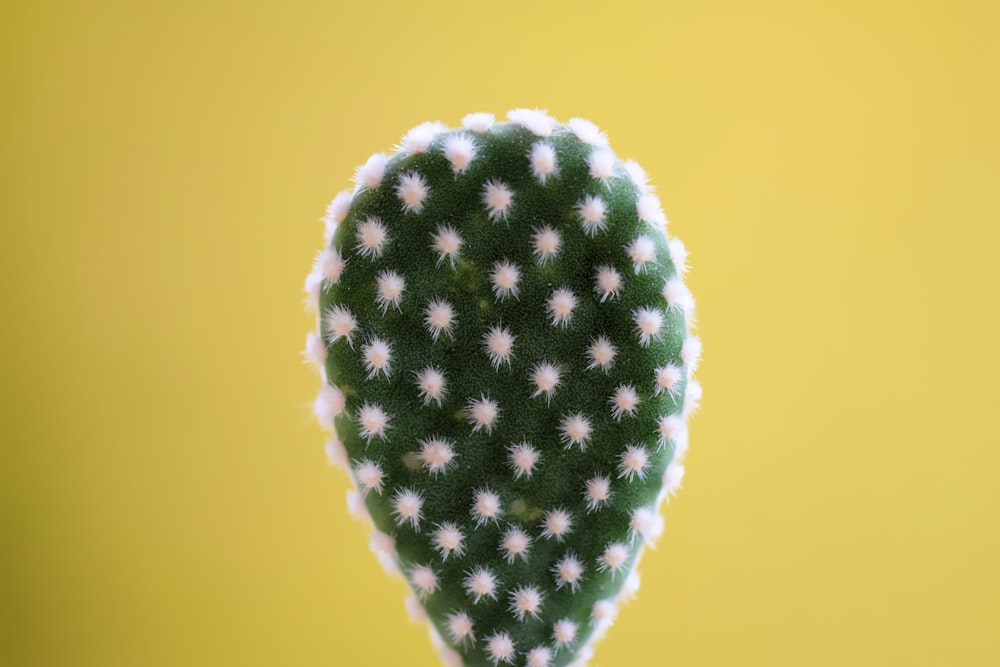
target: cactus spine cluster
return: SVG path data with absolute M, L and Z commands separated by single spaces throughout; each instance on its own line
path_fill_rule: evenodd
M 662 532 L 661 502 L 679 485 L 687 442 L 686 419 L 697 406 L 702 390 L 692 378 L 700 353 L 700 341 L 691 334 L 694 302 L 683 281 L 686 251 L 679 239 L 669 239 L 660 203 L 637 163 L 617 159 L 596 125 L 578 118 L 561 125 L 542 111 L 518 109 L 502 124 L 490 114 L 469 114 L 459 130 L 428 122 L 408 131 L 394 155 L 375 154 L 356 170 L 354 189 L 337 195 L 326 212 L 326 243 L 305 283 L 318 315 L 318 330 L 307 338 L 306 355 L 320 368 L 324 383 L 316 401 L 317 416 L 335 432 L 327 451 L 347 468 L 357 489 L 348 497 L 352 511 L 371 522 L 373 549 L 387 569 L 403 575 L 414 593 L 407 606 L 415 617 L 429 622 L 433 640 L 446 664 L 543 667 L 585 663 L 624 598 L 636 592 L 638 557 Z

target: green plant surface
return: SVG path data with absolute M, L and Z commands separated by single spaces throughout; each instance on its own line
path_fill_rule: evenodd
M 694 302 L 682 279 L 686 254 L 679 240 L 668 240 L 665 217 L 639 166 L 616 158 L 595 126 L 578 118 L 563 126 L 537 110 L 514 110 L 510 122 L 495 124 L 487 114 L 473 114 L 459 130 L 426 123 L 408 133 L 392 157 L 377 154 L 357 170 L 355 190 L 337 197 L 328 211 L 328 242 L 307 282 L 319 313 L 319 330 L 307 343 L 307 354 L 322 367 L 325 381 L 316 412 L 336 429 L 334 446 L 348 466 L 363 503 L 355 503 L 376 530 L 373 543 L 384 564 L 403 573 L 416 596 L 409 604 L 415 616 L 428 618 L 445 662 L 467 665 L 563 665 L 587 660 L 592 644 L 609 626 L 619 603 L 639 586 L 635 569 L 643 548 L 662 532 L 661 503 L 679 482 L 687 443 L 686 420 L 702 395 L 692 377 L 701 344 L 691 333 Z

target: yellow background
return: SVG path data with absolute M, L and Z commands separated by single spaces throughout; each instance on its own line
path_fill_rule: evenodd
M 405 617 L 402 583 L 385 578 L 345 507 L 346 477 L 327 465 L 309 405 L 319 380 L 298 357 L 311 318 L 301 310 L 301 284 L 322 238 L 318 217 L 358 164 L 423 119 L 456 124 L 465 112 L 541 106 L 562 119 L 581 114 L 606 128 L 618 154 L 638 159 L 654 178 L 673 229 L 689 246 L 704 349 L 704 407 L 695 420 L 684 488 L 669 508 L 665 539 L 643 562 L 643 590 L 596 653 L 599 665 L 1000 665 L 999 243 L 998 10 L 989 2 L 608 3 L 289 3 L 177 2 L 9 2 L 0 9 L 2 188 L 0 375 L 0 663 L 6 666 L 261 665 L 436 665 L 425 631 Z

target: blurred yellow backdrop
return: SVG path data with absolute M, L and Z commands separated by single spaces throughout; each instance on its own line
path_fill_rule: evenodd
M 311 318 L 301 310 L 301 282 L 323 237 L 318 217 L 358 164 L 423 119 L 456 124 L 466 112 L 541 106 L 563 120 L 581 114 L 607 129 L 617 153 L 639 160 L 654 178 L 674 231 L 689 245 L 704 348 L 704 407 L 694 421 L 685 487 L 669 508 L 666 537 L 642 564 L 643 589 L 595 655 L 599 665 L 1000 665 L 1000 474 L 998 311 L 1000 52 L 996 3 L 894 2 L 419 3 L 79 2 L 7 3 L 0 11 L 2 178 L 0 266 L 5 305 L 0 337 L 3 419 L 0 428 L 0 665 L 22 666 L 243 665 L 436 665 L 425 631 L 406 620 L 402 583 L 385 578 L 344 505 L 347 478 L 327 465 L 309 404 L 319 382 L 298 357 Z

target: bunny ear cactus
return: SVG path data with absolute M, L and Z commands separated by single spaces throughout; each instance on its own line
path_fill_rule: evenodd
M 668 238 L 660 203 L 636 162 L 619 162 L 596 125 L 578 118 L 561 125 L 542 111 L 519 109 L 498 125 L 491 114 L 469 114 L 459 130 L 428 122 L 408 132 L 393 155 L 375 154 L 356 170 L 354 189 L 337 195 L 326 214 L 326 242 L 305 285 L 318 314 L 318 331 L 308 336 L 306 353 L 325 378 L 315 406 L 321 422 L 336 431 L 327 451 L 348 469 L 357 490 L 348 497 L 352 511 L 371 521 L 373 549 L 387 568 L 403 575 L 414 593 L 407 603 L 413 616 L 429 621 L 432 636 L 446 664 L 543 667 L 584 663 L 613 619 L 619 603 L 637 590 L 636 562 L 662 531 L 661 503 L 680 483 L 688 438 L 685 420 L 697 406 L 702 390 L 692 378 L 701 349 L 691 331 L 694 301 L 683 281 L 686 252 L 681 240 Z

